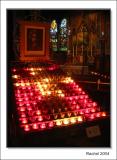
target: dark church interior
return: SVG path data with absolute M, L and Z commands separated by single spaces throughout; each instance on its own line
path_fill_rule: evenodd
M 75 10 L 70 9 L 58 10 L 47 9 L 37 10 L 32 9 L 28 10 L 7 10 L 7 90 L 7 147 L 111 147 L 110 134 L 110 121 L 111 113 L 110 100 L 111 58 L 111 45 L 110 41 L 111 33 L 111 11 L 107 9 L 103 10 Z

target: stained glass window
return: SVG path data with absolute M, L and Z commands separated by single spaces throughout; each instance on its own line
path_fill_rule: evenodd
M 57 35 L 58 29 L 57 28 L 57 24 L 56 20 L 54 20 L 51 22 L 50 35 L 50 39 L 51 47 L 52 51 L 57 51 L 58 50 L 57 47 L 58 40 L 57 39 Z
M 57 51 L 67 51 L 68 49 L 68 41 L 69 31 L 67 21 L 67 19 L 63 18 L 65 19 L 62 19 L 60 24 L 58 28 L 58 26 L 56 20 L 53 20 L 51 23 L 50 33 L 50 37 L 51 47 L 52 51 L 56 52 Z
M 59 50 L 62 51 L 67 51 L 68 47 L 68 30 L 67 23 L 67 19 L 63 18 L 65 19 L 62 19 L 60 26 L 60 30 L 59 39 Z

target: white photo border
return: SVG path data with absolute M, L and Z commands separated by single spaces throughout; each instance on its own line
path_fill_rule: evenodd
M 116 65 L 116 26 L 116 1 L 61 1 L 29 1 L 27 4 L 27 1 L 2 1 L 1 4 L 1 159 L 33 159 L 78 159 L 82 160 L 87 159 L 91 159 L 95 160 L 95 158 L 99 160 L 103 159 L 114 160 L 116 159 L 116 124 L 117 120 L 116 115 Z M 6 148 L 6 94 L 6 76 L 7 72 L 6 67 L 6 58 L 7 54 L 6 49 L 6 18 L 7 18 L 6 14 L 6 10 L 9 9 L 21 9 L 19 8 L 26 9 L 34 9 L 32 8 L 40 9 L 71 9 L 110 9 L 111 11 L 111 137 L 112 143 L 111 148 L 65 148 L 61 149 L 53 148 L 44 148 L 46 149 L 40 148 L 14 148 L 12 149 Z M 86 152 L 90 151 L 99 152 L 109 152 L 109 155 L 97 156 L 86 156 Z

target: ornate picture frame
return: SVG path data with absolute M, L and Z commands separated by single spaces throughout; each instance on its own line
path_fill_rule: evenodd
M 37 61 L 38 60 L 45 60 L 49 58 L 49 27 L 50 27 L 49 24 L 45 23 L 38 23 L 32 22 L 20 21 L 20 60 L 33 60 Z

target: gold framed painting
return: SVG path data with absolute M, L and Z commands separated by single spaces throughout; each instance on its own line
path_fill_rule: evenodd
M 41 60 L 45 59 L 44 60 L 48 59 L 49 51 L 49 24 L 45 23 L 41 23 L 29 22 L 20 21 L 20 60 L 36 60 L 34 61 Z

